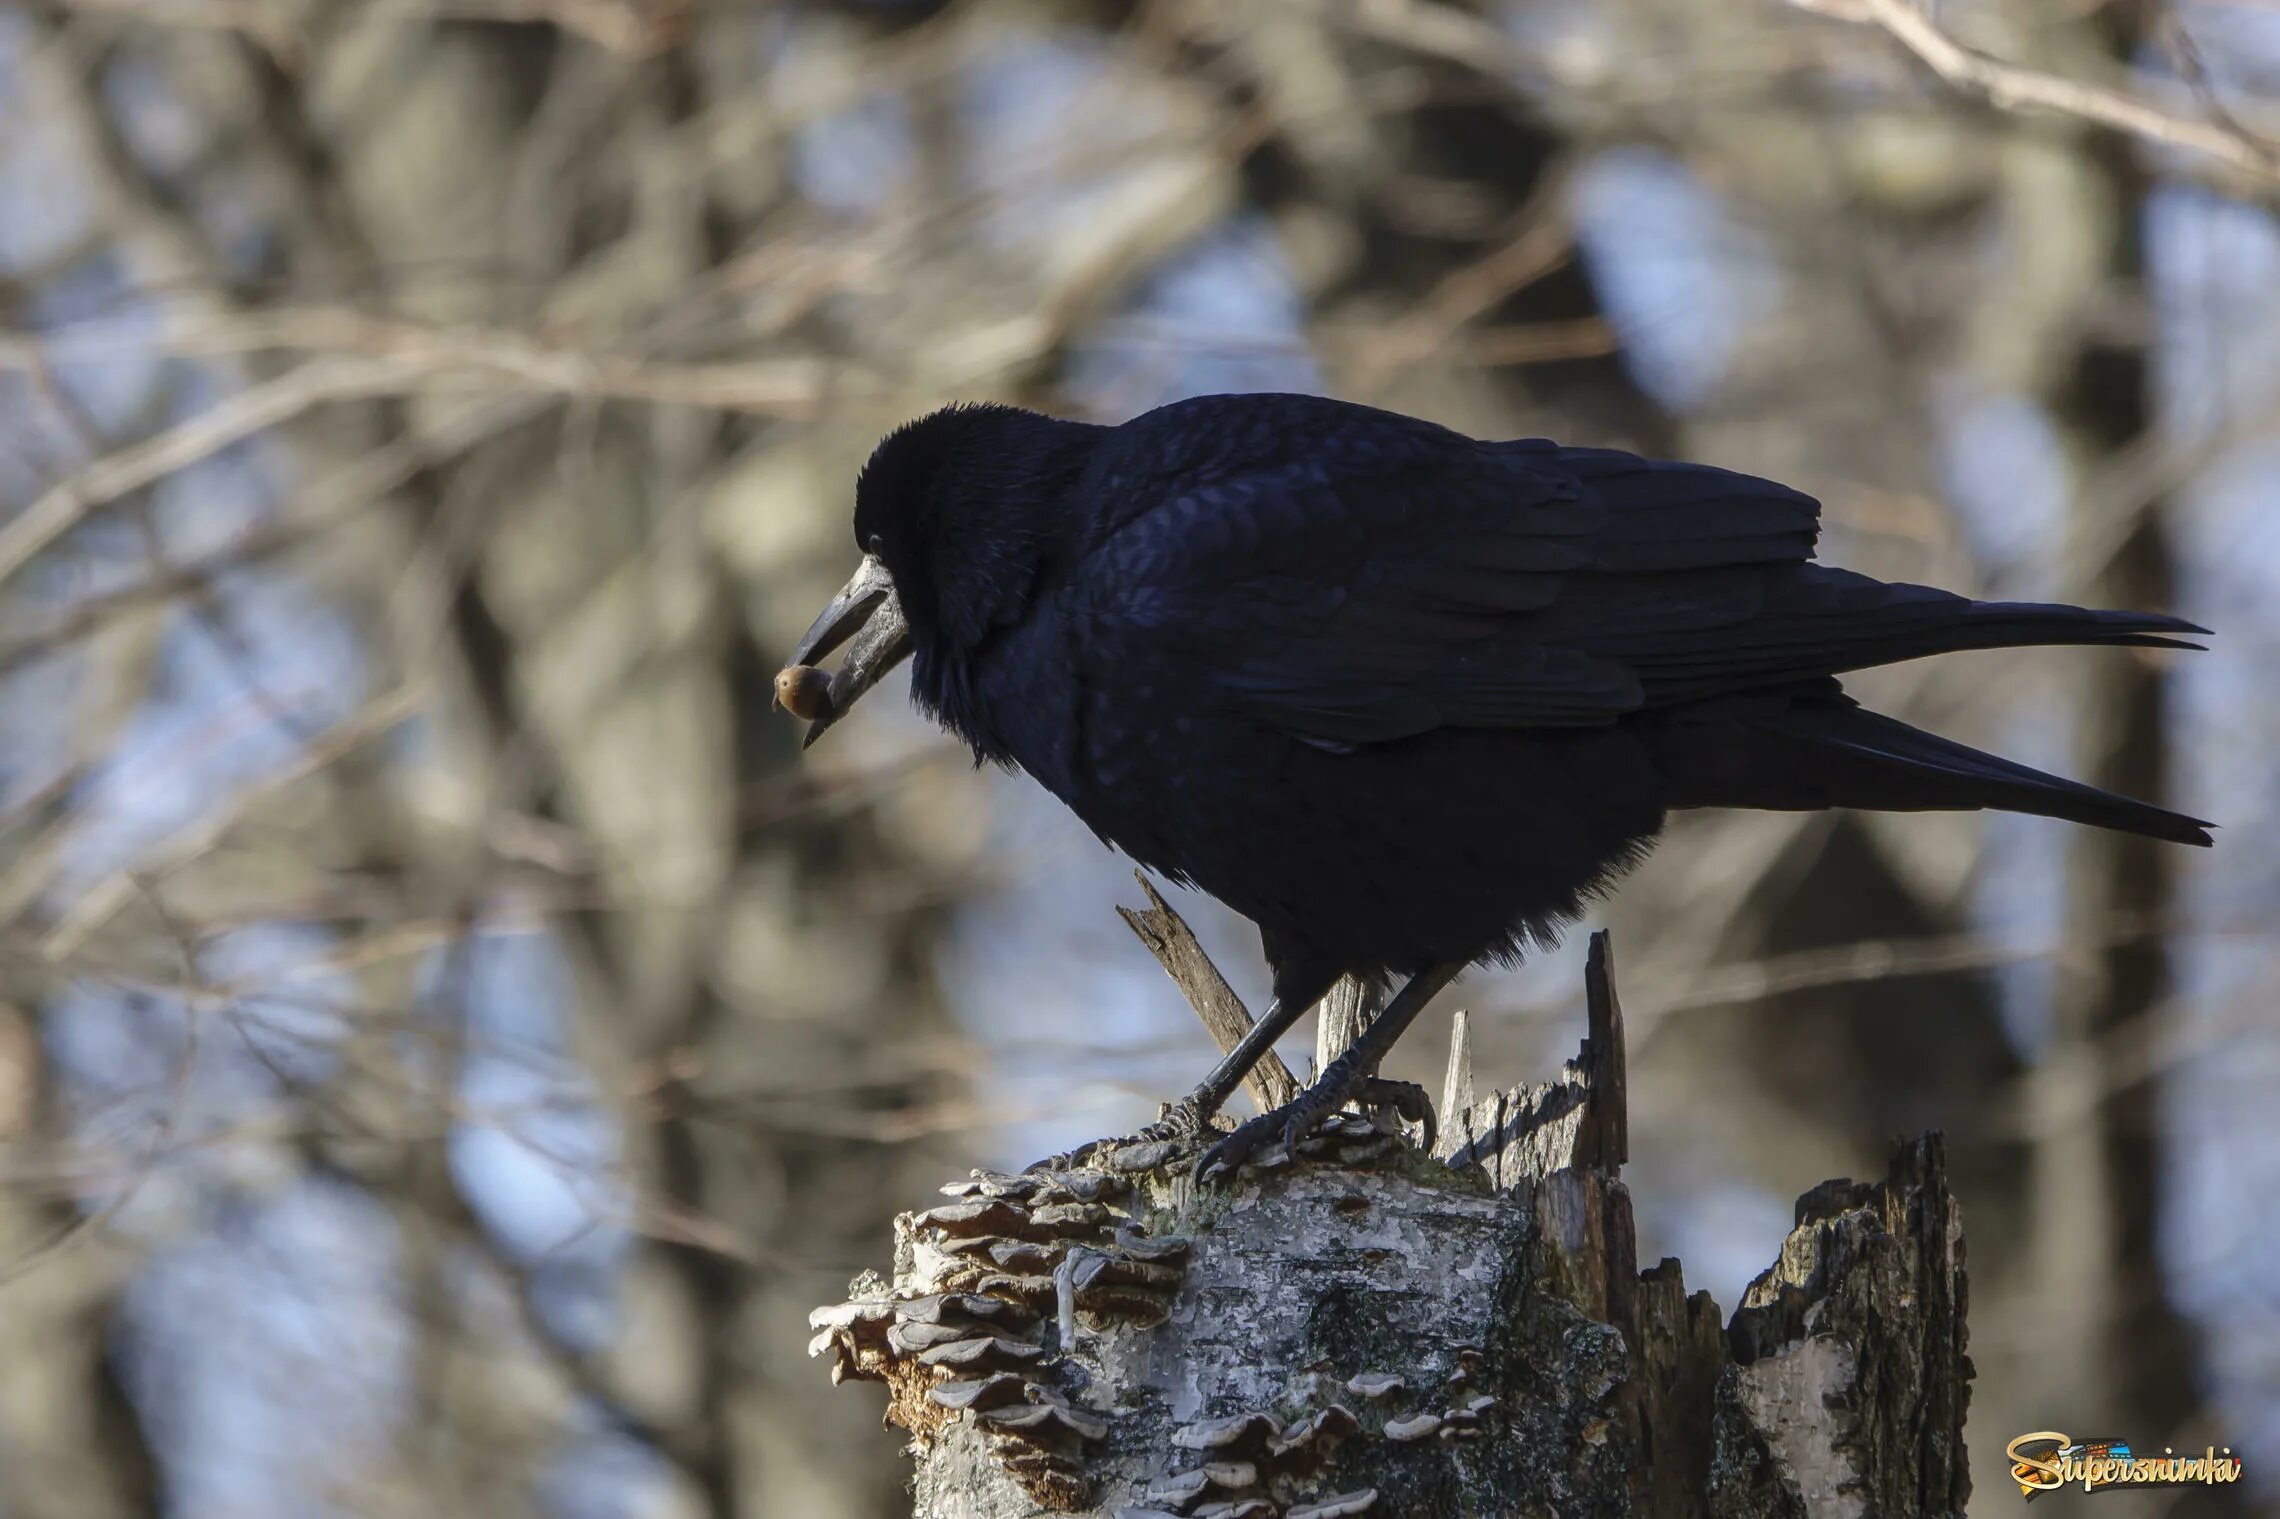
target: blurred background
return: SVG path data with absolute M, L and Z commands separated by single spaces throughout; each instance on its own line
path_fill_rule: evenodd
M 1879 1170 L 1888 1136 L 1945 1128 L 1969 1234 L 1978 1511 L 2010 1512 L 2000 1449 L 2029 1429 L 2245 1453 L 2251 1491 L 2105 1496 L 2101 1513 L 2248 1514 L 2280 1504 L 2280 777 L 2280 9 L 2269 0 L 1812 0 L 1305 0 L 914 4 L 851 0 L 8 0 L 0 6 L 0 1519 L 433 1514 L 839 1519 L 908 1511 L 875 1391 L 831 1388 L 803 1352 L 806 1310 L 889 1256 L 888 1219 L 973 1163 L 1011 1164 L 1144 1121 L 1211 1059 L 1204 1032 L 1110 909 L 1141 900 L 1128 868 L 1025 779 L 983 771 L 894 699 L 874 699 L 803 762 L 766 679 L 851 561 L 851 479 L 883 430 L 953 398 L 996 398 L 1111 421 L 1193 392 L 1331 391 L 1497 437 L 1538 434 L 1702 458 L 1790 481 L 1826 502 L 1826 558 L 1970 592 L 2177 611 L 2222 630 L 2209 655 L 2004 651 L 1873 673 L 1856 690 L 1920 724 L 2223 823 L 2207 855 L 2012 817 L 1688 816 L 1609 908 L 1632 1035 L 1633 1167 L 1644 1256 L 1672 1253 L 1730 1309 L 1815 1181 Z M 1515 974 L 1468 977 L 1404 1045 L 1397 1071 L 1437 1085 L 1451 1007 L 1472 1008 L 1483 1083 L 1542 1077 L 1580 1038 L 1580 942 Z M 1177 898 L 1254 1006 L 1265 982 L 1248 926 Z

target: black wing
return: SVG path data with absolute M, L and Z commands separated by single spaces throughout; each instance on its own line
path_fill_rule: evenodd
M 1777 484 L 1720 470 L 1534 441 L 1482 445 L 1433 428 L 1331 442 L 1251 469 L 1236 468 L 1121 521 L 1086 564 L 1093 621 L 1109 641 L 1176 647 L 1216 692 L 1268 726 L 1333 745 L 1384 742 L 1439 727 L 1573 726 L 1606 723 L 1681 686 L 1721 685 L 1721 649 L 1746 664 L 1763 663 L 1812 630 L 1760 624 L 1774 578 L 1795 572 L 1813 552 L 1818 503 Z
M 1483 443 L 1389 414 L 1310 401 L 1302 420 L 1344 419 L 1340 431 L 1283 427 L 1270 443 L 1189 448 L 1174 490 L 1124 489 L 1084 564 L 1090 620 L 1112 659 L 1178 651 L 1176 670 L 1268 727 L 1335 747 L 1386 742 L 1441 727 L 1512 728 L 1600 725 L 1631 712 L 1959 649 L 2049 643 L 2180 646 L 2164 635 L 2204 631 L 2172 617 L 2024 603 L 1980 603 L 1933 588 L 1887 582 L 1812 563 L 1819 503 L 1781 484 L 1724 470 L 1538 441 Z

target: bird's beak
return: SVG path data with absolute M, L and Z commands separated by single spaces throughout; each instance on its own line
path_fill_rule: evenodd
M 803 749 L 812 744 L 867 691 L 912 652 L 910 631 L 887 569 L 875 555 L 865 555 L 853 577 L 831 600 L 796 646 L 788 662 L 792 666 L 809 666 L 852 638 L 852 644 L 839 670 L 831 678 L 824 710 L 815 717 L 802 742 Z

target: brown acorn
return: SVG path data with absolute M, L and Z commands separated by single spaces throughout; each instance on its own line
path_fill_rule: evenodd
M 822 719 L 830 710 L 830 675 L 815 666 L 795 665 L 782 669 L 774 678 L 773 686 L 776 703 L 796 716 L 811 721 Z

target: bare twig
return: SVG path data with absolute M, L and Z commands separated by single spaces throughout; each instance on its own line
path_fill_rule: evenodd
M 2096 124 L 2157 144 L 2200 154 L 2260 180 L 2280 183 L 2280 149 L 2233 126 L 2179 116 L 2134 95 L 2095 84 L 2054 75 L 2002 61 L 1956 41 L 1911 0 L 1791 0 L 1798 8 L 1883 29 L 1948 85 L 2006 111 L 2042 111 Z
M 1121 907 L 1117 910 L 1175 982 L 1223 1051 L 1231 1051 L 1252 1028 L 1254 1020 L 1211 962 L 1187 926 L 1142 873 L 1137 876 L 1151 904 L 1144 912 Z M 1298 1084 L 1277 1054 L 1270 1049 L 1246 1078 L 1245 1086 L 1262 1113 L 1282 1105 L 1297 1096 Z

